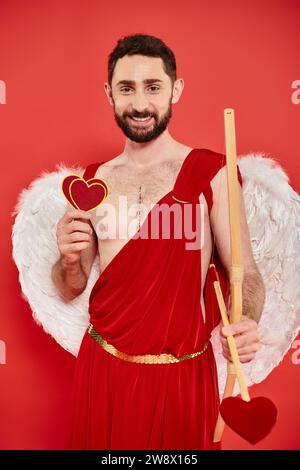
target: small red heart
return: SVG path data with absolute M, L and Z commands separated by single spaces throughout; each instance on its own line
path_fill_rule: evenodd
M 255 444 L 267 436 L 273 427 L 277 419 L 277 409 L 273 402 L 267 398 L 263 397 L 256 397 L 247 402 L 238 397 L 228 397 L 221 402 L 220 409 L 221 415 L 228 426 L 238 434 L 252 444 Z
M 65 196 L 70 204 L 76 209 L 90 211 L 94 209 L 100 205 L 108 196 L 108 187 L 106 183 L 102 180 L 98 178 L 94 178 L 86 180 L 81 177 L 77 175 L 69 175 L 64 178 L 62 185 L 62 189 Z

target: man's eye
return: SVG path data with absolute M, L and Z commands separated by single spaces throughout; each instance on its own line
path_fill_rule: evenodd
M 122 93 L 124 90 L 126 93 L 126 90 L 130 90 L 130 88 L 128 87 L 122 87 L 121 89 Z
M 153 89 L 151 90 L 154 91 L 158 91 L 159 89 L 159 87 L 157 86 L 150 86 L 149 88 Z

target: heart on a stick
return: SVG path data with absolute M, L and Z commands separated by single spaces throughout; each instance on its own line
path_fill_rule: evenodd
M 93 178 L 86 180 L 80 176 L 72 174 L 65 177 L 62 183 L 62 189 L 65 196 L 69 203 L 76 209 L 87 211 L 87 212 L 93 210 L 99 206 L 108 196 L 108 187 L 106 183 L 101 179 L 97 178 Z
M 268 435 L 276 422 L 277 418 L 277 408 L 271 400 L 265 397 L 256 397 L 247 402 L 239 397 L 228 397 L 223 400 L 220 406 L 220 412 L 226 424 L 238 434 L 252 444 L 255 444 Z

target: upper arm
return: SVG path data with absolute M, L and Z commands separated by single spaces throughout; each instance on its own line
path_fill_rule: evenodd
M 227 175 L 226 166 L 224 166 L 216 175 L 211 182 L 211 186 L 213 194 L 213 205 L 211 211 L 211 225 L 215 240 L 216 246 L 222 262 L 228 273 L 230 272 L 231 262 L 230 228 L 229 215 L 228 192 Z M 242 189 L 239 183 L 240 222 L 241 240 L 241 247 L 242 263 L 244 267 L 244 272 L 256 269 L 256 265 L 253 256 L 248 224 L 247 223 L 245 207 Z

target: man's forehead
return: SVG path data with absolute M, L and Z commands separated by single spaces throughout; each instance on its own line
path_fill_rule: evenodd
M 125 56 L 118 60 L 114 69 L 113 80 L 116 85 L 121 84 L 129 84 L 152 83 L 155 81 L 167 82 L 169 76 L 164 72 L 163 67 L 162 58 L 150 57 L 139 55 L 134 55 L 132 56 Z

